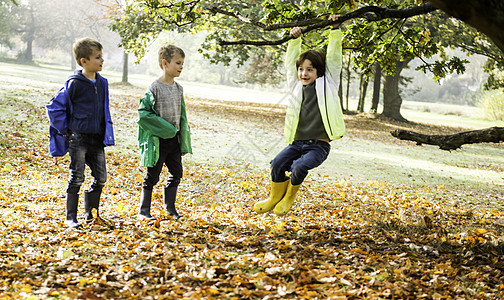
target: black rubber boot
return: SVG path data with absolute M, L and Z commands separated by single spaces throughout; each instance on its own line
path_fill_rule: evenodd
M 86 222 L 88 223 L 92 222 L 94 218 L 93 213 L 93 209 L 96 209 L 96 217 L 99 218 L 99 207 L 101 192 L 91 191 L 93 192 L 85 191 L 84 194 L 85 214 L 86 218 Z
M 141 194 L 140 198 L 141 202 L 140 203 L 139 214 L 138 212 L 137 219 L 140 220 L 157 220 L 150 214 L 151 208 L 152 194 L 152 190 L 144 189 L 143 188 Z
M 176 220 L 182 217 L 182 215 L 178 214 L 178 213 L 175 207 L 175 203 L 177 191 L 177 187 L 165 187 L 164 190 L 163 199 L 165 207 L 169 215 L 173 216 Z
M 71 194 L 67 193 L 66 204 L 66 219 L 65 223 L 69 228 L 73 228 L 76 229 L 81 227 L 81 226 L 78 222 L 77 218 L 78 204 L 78 199 L 79 195 L 77 194 Z

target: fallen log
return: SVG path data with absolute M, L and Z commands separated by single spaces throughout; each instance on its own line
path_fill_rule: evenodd
M 504 141 L 504 127 L 493 127 L 485 129 L 476 130 L 446 135 L 432 135 L 417 133 L 417 132 L 398 129 L 391 131 L 392 136 L 404 140 L 414 141 L 418 145 L 426 144 L 439 146 L 440 149 L 449 151 L 459 149 L 463 144 L 486 143 L 499 143 Z

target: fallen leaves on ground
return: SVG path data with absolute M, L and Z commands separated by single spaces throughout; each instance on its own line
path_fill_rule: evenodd
M 47 139 L 40 133 L 32 132 L 28 121 L 10 120 L 2 123 L 17 130 L 2 132 L 0 162 L 2 186 L 0 192 L 0 299 L 28 298 L 133 299 L 163 298 L 171 299 L 502 299 L 504 288 L 504 216 L 501 193 L 485 193 L 473 195 L 471 191 L 449 191 L 442 186 L 434 187 L 409 186 L 375 181 L 359 183 L 322 176 L 309 178 L 303 185 L 293 208 L 284 218 L 270 213 L 259 215 L 251 210 L 254 203 L 268 197 L 269 175 L 232 160 L 216 164 L 187 163 L 177 200 L 183 219 L 173 220 L 164 211 L 161 204 L 161 186 L 153 192 L 153 214 L 159 221 L 150 223 L 135 221 L 144 169 L 139 168 L 136 155 L 126 152 L 107 152 L 109 175 L 99 212 L 111 225 L 97 220 L 79 230 L 66 229 L 64 223 L 64 188 L 68 170 L 68 158 L 56 159 L 47 156 Z M 40 108 L 35 115 L 40 123 L 46 120 Z M 78 217 L 83 222 L 82 198 Z

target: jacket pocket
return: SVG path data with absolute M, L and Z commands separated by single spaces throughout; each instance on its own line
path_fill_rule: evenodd
M 70 129 L 76 132 L 85 132 L 88 130 L 89 126 L 89 119 L 87 114 L 73 114 Z

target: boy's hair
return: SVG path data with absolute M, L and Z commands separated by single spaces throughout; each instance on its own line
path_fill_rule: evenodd
M 183 50 L 180 48 L 174 45 L 170 44 L 166 44 L 162 46 L 161 47 L 158 52 L 159 64 L 162 69 L 162 61 L 164 58 L 167 62 L 171 62 L 171 59 L 175 56 L 173 55 L 178 54 L 183 58 L 185 58 L 185 54 Z
M 325 73 L 325 53 L 319 50 L 309 50 L 304 52 L 299 56 L 299 57 L 296 62 L 296 68 L 300 68 L 298 67 L 307 59 L 311 61 L 312 65 L 317 71 L 317 76 L 320 77 L 324 75 Z
M 102 51 L 103 47 L 99 42 L 93 39 L 89 38 L 83 38 L 78 40 L 73 44 L 73 50 L 74 56 L 78 64 L 82 66 L 81 63 L 81 58 L 90 59 L 90 57 L 94 50 Z

